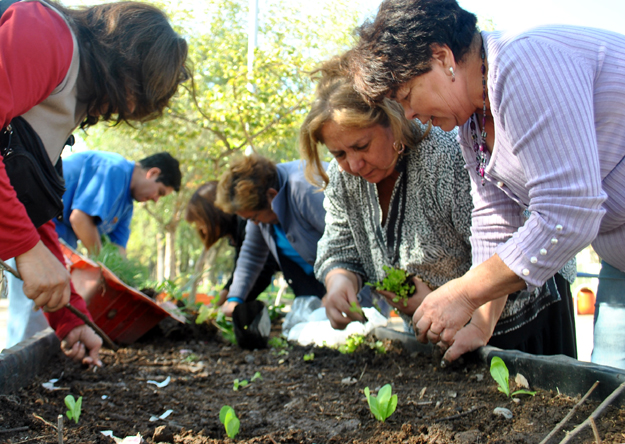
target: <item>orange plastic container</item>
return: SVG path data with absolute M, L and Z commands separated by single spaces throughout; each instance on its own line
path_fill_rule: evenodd
M 577 296 L 577 313 L 580 315 L 594 315 L 595 309 L 595 295 L 593 291 L 587 287 L 583 287 L 578 291 Z
M 70 265 L 71 280 L 77 292 L 87 303 L 87 307 L 97 325 L 115 342 L 121 344 L 130 344 L 138 339 L 162 320 L 170 316 L 180 322 L 186 322 L 183 317 L 166 310 L 153 300 L 137 290 L 125 284 L 107 268 L 103 264 L 95 262 L 82 256 L 66 245 L 62 245 L 64 254 Z

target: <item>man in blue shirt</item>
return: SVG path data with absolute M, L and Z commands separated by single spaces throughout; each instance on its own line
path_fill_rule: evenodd
M 101 235 L 106 234 L 115 245 L 124 253 L 130 233 L 130 223 L 132 218 L 134 201 L 143 202 L 150 200 L 157 202 L 160 198 L 180 189 L 181 177 L 178 161 L 167 153 L 163 152 L 148 157 L 136 163 L 128 160 L 118 154 L 94 151 L 88 151 L 74 154 L 66 158 L 63 163 L 66 191 L 63 197 L 64 208 L 62 221 L 56 220 L 56 227 L 59 237 L 75 248 L 79 239 L 90 253 L 97 253 L 101 247 Z
M 130 223 L 132 218 L 134 201 L 145 202 L 150 200 L 157 202 L 160 198 L 180 189 L 181 181 L 181 174 L 178 161 L 169 154 L 164 152 L 147 157 L 136 163 L 127 160 L 119 154 L 95 151 L 87 151 L 73 154 L 63 159 L 63 173 L 66 183 L 66 190 L 63 196 L 64 208 L 62 220 L 55 220 L 57 232 L 60 238 L 75 249 L 79 239 L 91 255 L 101 250 L 101 236 L 105 233 L 124 255 L 130 232 Z M 22 281 L 8 275 L 9 312 L 6 347 L 10 347 L 46 328 L 48 324 L 41 311 L 32 311 L 33 302 L 23 294 Z

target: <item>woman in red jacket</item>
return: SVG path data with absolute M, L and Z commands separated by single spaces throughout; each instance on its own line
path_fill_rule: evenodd
M 188 78 L 186 66 L 187 44 L 172 28 L 163 12 L 146 3 L 122 2 L 70 10 L 52 2 L 20 1 L 10 6 L 0 17 L 0 124 L 3 129 L 17 116 L 22 116 L 38 134 L 52 163 L 56 164 L 67 139 L 78 126 L 84 129 L 100 121 L 145 121 L 160 115 L 181 82 Z M 52 221 L 35 228 L 18 198 L 5 171 L 4 163 L 0 162 L 0 259 L 15 258 L 17 268 L 24 281 L 24 292 L 37 306 L 46 308 L 48 321 L 62 341 L 62 348 L 67 355 L 86 364 L 99 364 L 100 337 L 63 307 L 70 301 L 82 311 L 88 313 L 84 302 L 71 286 Z

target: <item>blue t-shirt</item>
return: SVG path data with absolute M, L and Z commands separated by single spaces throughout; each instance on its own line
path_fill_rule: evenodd
M 100 234 L 107 234 L 112 242 L 125 248 L 130 234 L 130 224 L 133 212 L 133 200 L 130 190 L 130 185 L 135 164 L 118 154 L 98 151 L 88 151 L 73 154 L 63 159 L 63 173 L 66 183 L 66 190 L 63 196 L 64 208 L 62 221 L 55 220 L 58 236 L 75 249 L 77 242 L 77 238 L 69 222 L 69 216 L 73 210 L 78 209 L 95 218 L 95 222 Z
M 276 242 L 276 246 L 279 252 L 283 255 L 287 257 L 299 265 L 303 269 L 306 274 L 311 275 L 313 274 L 314 270 L 313 266 L 312 266 L 303 259 L 291 245 L 287 238 L 285 233 L 279 224 L 273 225 L 274 231 L 274 238 Z

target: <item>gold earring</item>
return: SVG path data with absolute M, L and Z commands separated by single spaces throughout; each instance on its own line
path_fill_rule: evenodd
M 403 154 L 405 150 L 405 146 L 403 143 L 396 141 L 393 143 L 393 147 L 396 153 L 399 155 Z

